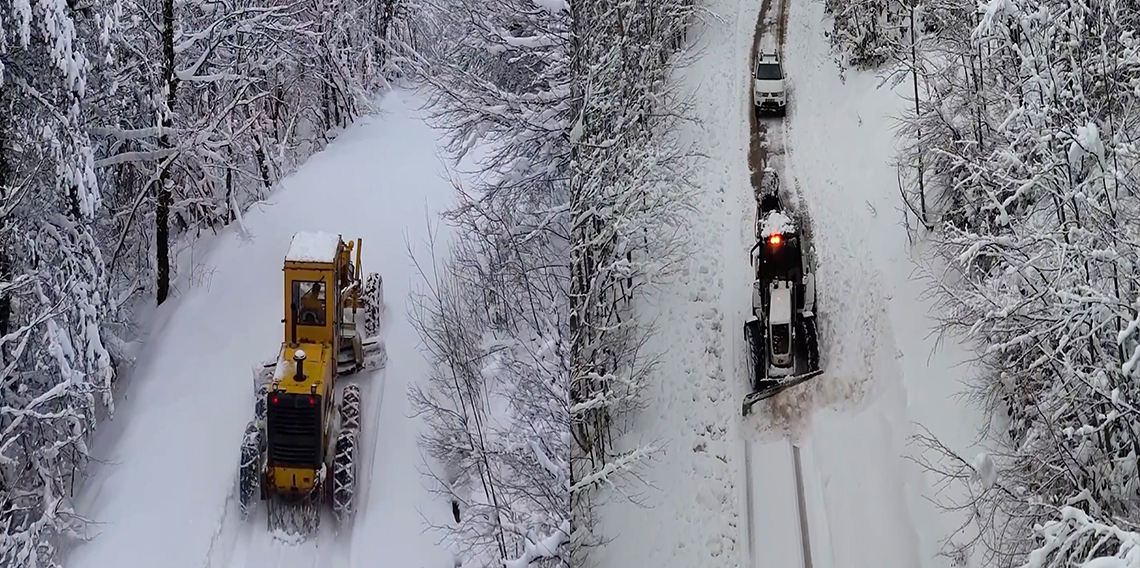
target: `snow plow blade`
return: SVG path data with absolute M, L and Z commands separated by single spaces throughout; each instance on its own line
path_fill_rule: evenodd
M 782 392 L 787 389 L 800 384 L 822 374 L 824 370 L 816 370 L 800 374 L 783 377 L 770 386 L 751 393 L 745 396 L 742 408 L 742 416 L 749 416 L 752 406 L 759 402 L 772 397 Z
M 384 368 L 387 362 L 387 356 L 386 345 L 381 341 L 379 337 L 373 337 L 362 342 L 363 360 L 360 371 L 369 371 Z

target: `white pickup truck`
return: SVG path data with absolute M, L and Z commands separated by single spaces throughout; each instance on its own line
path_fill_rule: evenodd
M 785 88 L 781 64 L 777 53 L 762 53 L 759 57 L 753 77 L 753 94 L 755 111 L 758 116 L 766 111 L 774 111 L 780 116 L 786 116 L 786 103 Z

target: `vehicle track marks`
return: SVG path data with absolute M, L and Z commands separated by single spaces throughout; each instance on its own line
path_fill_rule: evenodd
M 813 568 L 810 540 L 809 519 L 806 504 L 803 475 L 803 471 L 800 454 L 800 446 L 792 444 L 794 475 L 796 487 L 798 515 L 800 528 L 800 536 L 803 554 L 804 568 Z
M 750 78 L 748 90 L 750 125 L 750 146 L 748 155 L 753 193 L 758 193 L 764 169 L 770 165 L 779 171 L 787 170 L 786 157 L 788 151 L 786 130 L 794 112 L 793 104 L 789 104 L 786 116 L 781 120 L 763 120 L 754 113 L 754 98 Z M 764 0 L 756 25 L 752 45 L 752 56 L 748 72 L 750 77 L 757 55 L 766 39 L 775 41 L 782 60 L 786 38 L 787 6 L 786 0 Z M 791 444 L 792 464 L 795 487 L 797 516 L 803 567 L 813 568 L 809 529 L 809 519 L 806 504 L 802 466 L 799 445 Z M 752 441 L 744 438 L 744 457 L 746 505 L 747 541 L 750 567 L 759 568 L 757 559 L 760 555 L 756 549 L 756 515 L 762 512 L 755 511 L 756 493 L 753 478 Z M 810 262 L 815 262 L 810 217 L 796 176 L 789 176 L 788 189 L 793 190 L 795 212 L 801 220 L 803 234 Z M 769 410 L 779 415 L 791 410 L 782 407 L 774 400 L 768 404 Z M 789 420 L 786 415 L 780 422 L 801 426 L 801 420 Z M 756 211 L 746 215 L 751 218 L 750 226 L 755 227 Z M 785 84 L 788 95 L 794 95 L 790 84 Z M 772 3 L 778 3 L 776 13 L 771 13 Z M 787 437 L 787 428 L 780 428 Z M 774 27 L 774 33 L 766 33 Z
M 239 521 L 235 503 L 235 498 L 238 491 L 238 483 L 235 475 L 233 487 L 223 504 L 219 520 L 211 537 L 204 564 L 204 568 L 212 568 L 218 566 L 228 566 L 233 555 L 236 544 L 239 538 L 240 528 L 236 531 L 231 529 L 235 521 Z

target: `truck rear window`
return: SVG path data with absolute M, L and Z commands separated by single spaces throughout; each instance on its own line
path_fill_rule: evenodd
M 779 64 L 767 63 L 757 65 L 756 77 L 755 78 L 759 80 L 778 80 L 782 79 L 781 69 Z

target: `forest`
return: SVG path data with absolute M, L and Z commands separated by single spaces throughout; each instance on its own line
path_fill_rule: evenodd
M 1140 402 L 1140 278 L 1136 269 L 1140 247 L 1140 162 L 1138 98 L 1140 94 L 1140 5 L 1132 1 L 996 0 L 980 3 L 939 0 L 827 0 L 834 21 L 830 34 L 836 57 L 851 68 L 875 70 L 910 97 L 911 111 L 900 117 L 899 190 L 913 236 L 931 241 L 932 255 L 923 272 L 941 308 L 940 332 L 965 338 L 975 351 L 970 398 L 993 417 L 979 435 L 996 450 L 978 460 L 960 457 L 930 434 L 914 439 L 925 451 L 924 466 L 947 483 L 967 487 L 970 500 L 940 503 L 947 510 L 966 511 L 969 522 L 947 540 L 944 552 L 954 558 L 978 557 L 991 566 L 1045 568 L 1084 566 L 1093 558 L 1105 559 L 1098 566 L 1123 566 L 1140 556 L 1136 519 L 1140 517 L 1140 481 L 1137 406 Z
M 688 0 L 649 2 L 515 0 L 421 3 L 411 0 L 301 0 L 296 2 L 139 0 L 15 1 L 0 36 L 0 502 L 0 565 L 59 566 L 87 523 L 71 506 L 91 459 L 88 445 L 124 395 L 116 380 L 129 370 L 155 312 L 200 276 L 194 244 L 203 234 L 233 229 L 244 235 L 243 211 L 269 197 L 278 183 L 359 117 L 372 112 L 385 89 L 417 88 L 430 95 L 429 121 L 445 132 L 448 156 L 456 165 L 475 145 L 482 149 L 474 185 L 455 184 L 461 199 L 446 221 L 465 230 L 426 278 L 415 319 L 436 372 L 409 395 L 431 428 L 423 449 L 445 467 L 436 488 L 465 512 L 463 523 L 443 529 L 469 560 L 512 565 L 565 566 L 600 540 L 591 532 L 596 489 L 635 467 L 645 452 L 615 452 L 611 442 L 624 414 L 634 409 L 649 366 L 639 348 L 649 330 L 633 316 L 631 306 L 674 238 L 659 223 L 679 214 L 687 154 L 667 137 L 683 106 L 667 88 L 667 77 L 695 8 Z
M 656 448 L 615 449 L 655 369 L 646 345 L 653 326 L 639 318 L 637 303 L 682 254 L 675 228 L 686 214 L 686 191 L 700 157 L 672 136 L 687 110 L 670 77 L 688 48 L 687 28 L 703 13 L 693 0 L 439 0 L 299 0 L 295 2 L 134 0 L 14 0 L 0 33 L 0 566 L 59 566 L 86 522 L 71 506 L 91 459 L 88 446 L 123 394 L 116 379 L 129 370 L 150 317 L 195 278 L 194 243 L 201 234 L 243 229 L 242 212 L 269 197 L 278 182 L 364 114 L 388 88 L 413 87 L 428 95 L 427 120 L 442 130 L 450 163 L 474 157 L 473 183 L 453 180 L 459 201 L 446 217 L 459 237 L 436 249 L 413 314 L 434 372 L 407 394 L 429 427 L 421 446 L 442 467 L 429 470 L 433 489 L 463 512 L 455 525 L 436 527 L 473 564 L 553 568 L 584 564 L 607 537 L 596 530 L 599 499 L 649 461 Z M 899 122 L 898 190 L 912 236 L 933 247 L 924 275 L 941 308 L 940 332 L 965 337 L 975 350 L 970 398 L 994 417 L 981 434 L 996 450 L 979 460 L 961 457 L 932 436 L 918 435 L 930 473 L 966 488 L 971 500 L 940 505 L 969 513 L 970 522 L 945 542 L 944 554 L 1004 567 L 1061 568 L 1104 557 L 1134 561 L 1140 554 L 1140 439 L 1136 419 L 1140 401 L 1140 175 L 1140 37 L 1140 5 L 1134 0 L 992 0 L 981 5 L 960 0 L 827 0 L 834 54 L 846 69 L 873 70 L 912 99 Z

